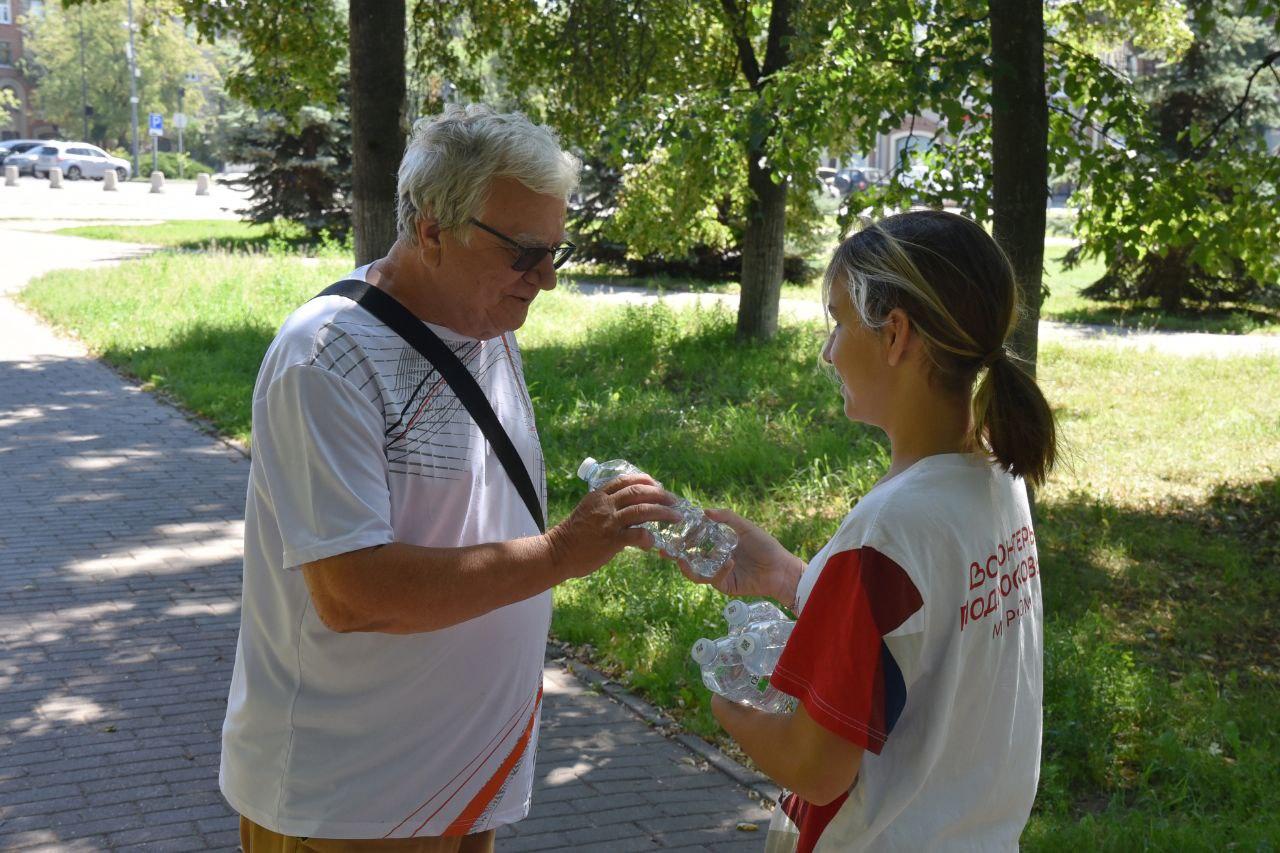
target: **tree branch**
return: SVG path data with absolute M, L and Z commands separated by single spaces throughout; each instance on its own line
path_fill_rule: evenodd
M 749 38 L 746 20 L 747 10 L 738 6 L 735 0 L 721 0 L 721 5 L 737 50 L 742 71 L 753 89 L 758 89 L 761 81 L 761 70 Z
M 789 41 L 794 35 L 792 20 L 792 0 L 773 0 L 765 56 L 763 76 L 767 77 L 787 66 L 790 60 Z
M 1085 120 L 1067 109 L 1056 104 L 1051 101 L 1048 105 L 1050 111 L 1064 115 L 1071 119 L 1079 126 L 1093 131 L 1099 134 L 1108 141 L 1121 146 L 1126 146 L 1126 143 L 1109 135 L 1105 126 L 1101 127 Z
M 1243 111 L 1249 100 L 1253 84 L 1257 76 L 1263 71 L 1269 68 L 1275 73 L 1274 65 L 1280 58 L 1280 50 L 1275 50 L 1266 56 L 1253 71 L 1248 78 L 1245 91 L 1235 106 L 1218 120 L 1209 133 L 1201 142 L 1192 149 L 1190 155 L 1193 159 L 1207 147 L 1233 116 L 1239 115 L 1243 123 Z

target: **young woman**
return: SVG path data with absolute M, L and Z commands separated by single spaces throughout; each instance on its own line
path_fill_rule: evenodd
M 866 227 L 840 244 L 826 272 L 824 290 L 834 325 L 821 356 L 839 375 L 845 415 L 885 430 L 892 448 L 890 469 L 844 520 L 834 537 L 807 566 L 763 530 L 727 510 L 708 514 L 734 527 L 741 539 L 733 559 L 710 583 L 729 595 L 769 595 L 798 613 L 798 621 L 771 682 L 800 701 L 792 714 L 766 714 L 714 697 L 715 717 L 759 767 L 792 792 L 774 815 L 802 850 L 1015 849 L 1033 802 L 1038 779 L 1042 710 L 1042 609 L 1039 568 L 1025 482 L 1039 485 L 1054 462 L 1055 432 L 1051 411 L 1035 382 L 1004 347 L 1017 318 L 1017 291 L 1008 260 L 976 223 L 955 214 L 929 211 L 901 214 Z

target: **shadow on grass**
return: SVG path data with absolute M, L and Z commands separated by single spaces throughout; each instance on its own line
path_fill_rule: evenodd
M 1037 527 L 1046 603 L 1045 733 L 1041 789 L 1029 849 L 1068 849 L 1080 845 L 1122 849 L 1135 837 L 1159 849 L 1183 849 L 1187 838 L 1249 844 L 1280 829 L 1280 775 L 1273 757 L 1280 748 L 1280 633 L 1275 618 L 1280 586 L 1280 479 L 1255 484 L 1221 484 L 1207 500 L 1140 509 L 1119 508 L 1082 494 L 1042 504 Z
M 252 389 L 263 357 L 277 330 L 267 325 L 225 327 L 197 324 L 174 336 L 163 346 L 109 348 L 101 354 L 104 360 L 124 373 L 141 381 L 147 389 L 161 394 L 209 421 L 222 433 L 244 440 L 249 437 Z
M 1245 334 L 1261 330 L 1270 331 L 1280 330 L 1280 311 L 1260 306 L 1246 306 L 1179 313 L 1169 313 L 1151 305 L 1137 305 L 1094 303 L 1086 307 L 1054 312 L 1052 319 L 1062 322 L 1115 326 L 1148 330 L 1197 332 L 1221 334 Z
M 1280 603 L 1280 480 L 1241 485 L 1223 484 L 1204 503 L 1178 503 L 1141 511 L 1117 507 L 1084 495 L 1041 505 L 1039 524 L 1042 559 L 1050 573 L 1046 578 L 1046 613 L 1073 620 L 1098 607 L 1111 609 L 1129 624 L 1131 644 L 1146 658 L 1169 665 L 1174 674 L 1189 659 L 1202 660 L 1219 672 L 1265 667 L 1280 675 L 1280 625 L 1269 610 Z

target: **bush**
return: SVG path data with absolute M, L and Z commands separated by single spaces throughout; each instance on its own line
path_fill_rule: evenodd
M 200 172 L 212 174 L 215 170 L 210 165 L 196 160 L 186 153 L 160 151 L 156 157 L 156 168 L 164 174 L 166 178 L 171 179 L 182 177 L 193 178 Z M 138 178 L 146 178 L 152 170 L 152 154 L 139 152 Z M 125 149 L 117 148 L 112 151 L 113 155 L 129 161 L 131 154 Z

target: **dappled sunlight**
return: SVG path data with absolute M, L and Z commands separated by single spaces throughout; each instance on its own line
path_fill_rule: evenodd
M 241 555 L 243 540 L 243 521 L 220 524 L 221 532 L 206 531 L 200 540 L 181 545 L 132 546 L 127 550 L 102 555 L 96 558 L 73 561 L 67 566 L 70 571 L 84 575 L 114 575 L 120 577 L 149 573 L 156 574 L 181 574 L 189 571 L 192 565 L 238 561 Z
M 14 426 L 23 421 L 39 418 L 44 414 L 43 410 L 37 407 L 26 407 L 12 410 L 2 417 L 0 417 L 0 428 L 5 428 Z
M 593 764 L 583 761 L 579 761 L 570 766 L 563 766 L 555 768 L 547 774 L 545 784 L 549 786 L 557 786 L 576 782 L 584 775 L 593 769 Z
M 114 602 L 114 601 L 63 609 L 26 617 L 25 624 L 6 623 L 6 639 L 11 642 L 50 643 L 63 638 L 68 631 L 78 630 L 81 623 L 91 623 L 91 627 L 101 624 L 102 620 L 133 609 L 135 604 L 128 601 Z
M 99 471 L 112 469 L 128 463 L 129 459 L 123 456 L 69 456 L 59 460 L 63 466 L 78 471 Z
M 101 719 L 105 713 L 103 708 L 94 700 L 81 696 L 49 697 L 35 708 L 37 714 L 55 723 L 71 723 L 82 724 Z
M 237 612 L 239 608 L 239 603 L 224 601 L 217 602 L 181 602 L 162 611 L 165 616 L 178 617 L 211 616 L 222 616 Z

